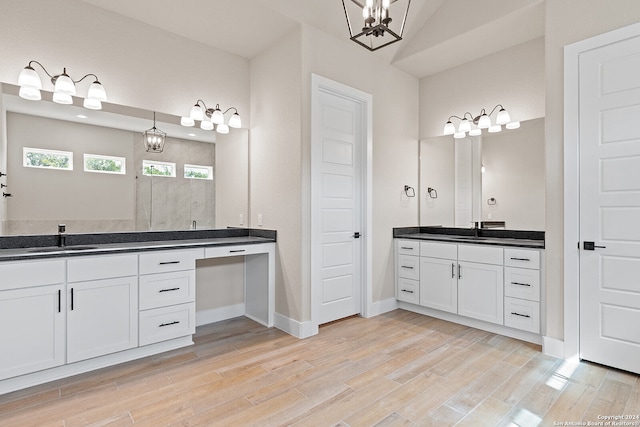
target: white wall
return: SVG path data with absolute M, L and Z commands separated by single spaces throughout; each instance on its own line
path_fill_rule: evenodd
M 301 166 L 301 96 L 302 84 L 301 61 L 301 33 L 297 29 L 251 61 L 251 104 L 253 121 L 250 133 L 250 203 L 252 227 L 258 227 L 257 215 L 262 214 L 264 228 L 277 230 L 278 238 L 276 261 L 276 312 L 299 321 L 309 319 L 308 284 L 302 279 L 301 266 L 302 239 L 301 218 L 302 171 Z
M 509 112 L 512 119 L 521 121 L 545 116 L 545 89 L 544 38 L 539 38 L 437 74 L 420 79 L 420 139 L 442 135 L 444 125 L 451 115 L 461 116 L 467 111 L 475 116 L 482 108 L 491 109 L 497 104 L 502 104 Z
M 420 225 L 427 226 L 435 226 L 454 227 L 455 187 L 455 171 L 454 150 L 455 146 L 452 136 L 440 136 L 425 139 L 420 142 L 420 182 L 419 187 L 416 191 L 420 201 Z M 428 187 L 436 190 L 430 197 L 427 193 Z
M 26 1 L 0 0 L 0 50 L 2 57 L 0 64 L 0 81 L 16 84 L 19 73 L 30 60 L 38 60 L 52 73 L 60 73 L 65 66 L 69 74 L 76 79 L 88 73 L 96 74 L 106 89 L 109 102 L 177 115 L 186 115 L 199 97 L 209 104 L 219 103 L 222 107 L 236 106 L 243 119 L 243 127 L 250 127 L 249 94 L 249 60 L 175 35 L 78 0 L 30 0 Z M 85 81 L 77 85 L 79 94 L 85 93 L 90 83 Z M 52 85 L 44 79 L 45 74 L 38 69 L 45 89 L 52 91 Z

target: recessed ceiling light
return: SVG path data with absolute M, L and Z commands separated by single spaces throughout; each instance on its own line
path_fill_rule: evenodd
M 81 119 L 85 119 L 89 117 L 87 116 L 82 114 L 78 114 L 76 117 Z

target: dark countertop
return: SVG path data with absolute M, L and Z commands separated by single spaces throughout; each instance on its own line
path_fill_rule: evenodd
M 116 233 L 83 234 L 67 235 L 67 245 L 63 247 L 56 246 L 58 236 L 16 236 L 0 237 L 0 261 L 28 260 L 93 255 L 160 250 L 181 249 L 192 247 L 207 247 L 270 243 L 276 242 L 276 232 L 269 230 L 235 229 L 217 230 L 154 232 Z
M 403 227 L 403 228 L 393 228 L 393 238 L 424 240 L 455 243 L 488 245 L 526 248 L 545 249 L 544 232 L 538 231 L 505 230 L 485 229 L 466 229 L 442 227 Z

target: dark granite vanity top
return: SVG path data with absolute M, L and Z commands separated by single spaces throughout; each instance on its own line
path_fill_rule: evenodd
M 545 233 L 541 231 L 507 230 L 485 229 L 472 229 L 441 227 L 402 227 L 393 229 L 393 237 L 396 238 L 426 240 L 456 243 L 464 243 L 518 247 L 544 249 L 545 245 Z
M 177 249 L 188 247 L 205 247 L 254 244 L 276 242 L 276 231 L 270 230 L 239 228 L 228 229 L 181 231 L 131 232 L 115 233 L 67 234 L 65 246 L 58 246 L 59 235 L 0 236 L 0 261 L 6 261 L 90 255 L 157 250 Z

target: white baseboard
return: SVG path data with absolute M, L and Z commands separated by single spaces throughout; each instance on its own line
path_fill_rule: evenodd
M 552 356 L 563 359 L 565 358 L 564 345 L 564 341 L 549 337 L 543 336 L 543 343 L 542 345 L 543 349 L 543 353 Z
M 318 334 L 318 325 L 313 325 L 311 321 L 301 322 L 296 321 L 276 312 L 274 316 L 274 326 L 279 329 L 291 335 L 301 339 L 307 338 L 312 336 Z
M 245 304 L 243 303 L 224 307 L 196 312 L 196 326 L 199 326 L 233 318 L 243 316 L 245 315 Z
M 368 318 L 392 311 L 398 308 L 398 301 L 394 298 L 390 298 L 380 301 L 376 301 L 371 304 L 364 317 Z

